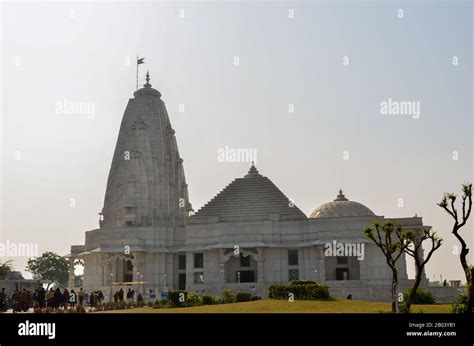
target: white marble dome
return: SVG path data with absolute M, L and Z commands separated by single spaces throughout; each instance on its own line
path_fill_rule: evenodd
M 360 203 L 353 201 L 349 201 L 342 192 L 342 190 L 340 190 L 337 198 L 333 201 L 328 202 L 321 205 L 310 214 L 309 218 L 318 218 L 341 217 L 349 217 L 372 216 L 376 215 L 367 207 Z

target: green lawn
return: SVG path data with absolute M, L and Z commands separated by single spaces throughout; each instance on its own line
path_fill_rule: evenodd
M 122 310 L 107 311 L 102 313 L 368 313 L 391 312 L 391 307 L 390 303 L 373 302 L 366 301 L 337 299 L 334 301 L 297 301 L 291 302 L 284 300 L 266 300 L 227 304 L 179 308 L 156 309 L 148 307 Z M 413 305 L 411 311 L 417 313 L 421 312 L 426 313 L 451 313 L 451 304 L 437 304 L 435 305 Z

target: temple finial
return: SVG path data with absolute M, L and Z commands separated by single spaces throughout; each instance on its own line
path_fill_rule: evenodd
M 343 193 L 342 189 L 340 187 L 339 191 L 339 195 L 338 193 L 336 200 L 335 198 L 335 201 L 348 201 L 348 200 Z
M 145 83 L 144 87 L 149 88 L 152 86 L 149 82 L 150 80 L 149 70 L 148 72 L 147 70 L 146 79 L 146 85 Z
M 253 160 L 250 168 L 248 172 L 245 176 L 246 177 L 256 176 L 260 176 L 260 175 L 257 169 L 256 169 L 254 161 Z

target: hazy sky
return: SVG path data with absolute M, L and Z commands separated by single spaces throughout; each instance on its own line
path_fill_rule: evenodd
M 452 247 L 458 243 L 450 233 L 452 221 L 436 204 L 445 191 L 458 191 L 462 182 L 473 180 L 473 3 L 456 1 L 436 2 L 280 2 L 88 2 L 1 3 L 1 222 L 0 241 L 38 243 L 40 252 L 50 250 L 65 255 L 73 244 L 84 244 L 84 232 L 98 227 L 98 213 L 102 207 L 107 177 L 123 112 L 135 88 L 135 61 L 137 53 L 146 58 L 140 72 L 141 84 L 147 68 L 150 72 L 152 85 L 161 92 L 176 134 L 188 181 L 191 203 L 198 209 L 235 178 L 245 175 L 250 163 L 223 163 L 217 161 L 217 151 L 223 147 L 257 149 L 257 167 L 308 215 L 322 203 L 334 199 L 340 187 L 349 199 L 364 203 L 377 214 L 389 217 L 422 216 L 425 224 L 432 225 L 446 241 L 427 267 L 429 278 L 463 278 L 459 260 Z M 420 115 L 380 115 L 380 103 L 387 100 L 420 102 Z M 92 117 L 81 111 L 69 115 L 59 109 L 64 102 L 89 105 L 96 111 Z M 473 222 L 462 230 L 474 250 Z M 16 268 L 23 270 L 27 258 L 14 258 Z M 294 113 L 289 112 L 289 104 L 294 104 Z M 350 64 L 343 65 L 345 55 Z M 344 161 L 345 150 L 350 158 Z

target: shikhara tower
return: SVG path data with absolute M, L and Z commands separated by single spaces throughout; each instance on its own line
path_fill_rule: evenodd
M 125 109 L 108 178 L 103 208 L 100 214 L 99 228 L 86 232 L 85 244 L 71 247 L 70 261 L 81 258 L 84 262 L 84 286 L 85 291 L 102 290 L 108 299 L 125 283 L 132 285 L 137 292 L 162 292 L 178 289 L 213 295 L 221 294 L 224 289 L 252 293 L 266 298 L 268 285 L 291 280 L 314 280 L 328 285 L 333 295 L 344 297 L 351 294 L 354 299 L 391 300 L 391 272 L 381 252 L 363 234 L 364 227 L 375 221 L 384 222 L 388 220 L 401 223 L 404 227 L 421 231 L 427 228 L 420 217 L 388 218 L 377 215 L 364 205 L 350 200 L 340 191 L 335 200 L 323 204 L 307 217 L 271 180 L 262 175 L 253 164 L 246 175 L 234 180 L 192 216 L 182 159 L 179 154 L 176 138 L 160 92 L 152 88 L 147 72 L 146 85 L 136 91 Z M 365 244 L 363 260 L 358 260 L 352 253 L 345 256 L 327 256 L 324 251 L 325 245 L 334 243 Z M 412 286 L 408 279 L 405 258 L 399 260 L 400 290 Z M 439 298 L 437 292 L 433 292 L 439 302 L 450 299 L 449 294 Z M 74 287 L 73 273 L 71 269 L 69 286 Z
M 147 72 L 146 85 L 134 93 L 135 97 L 129 100 L 122 121 L 109 175 L 100 225 L 101 229 L 111 229 L 128 227 L 151 227 L 164 230 L 184 226 L 189 208 L 188 192 L 183 167 L 183 161 L 179 155 L 175 132 L 171 125 L 165 105 L 161 98 L 160 92 L 153 88 L 149 82 L 149 75 Z
M 118 282 L 136 282 L 145 280 L 154 286 L 159 284 L 162 289 L 167 285 L 166 281 L 167 273 L 173 273 L 173 249 L 179 245 L 183 246 L 186 220 L 191 209 L 183 166 L 183 161 L 179 154 L 175 133 L 171 125 L 167 111 L 160 92 L 152 87 L 148 72 L 145 85 L 134 92 L 134 97 L 129 100 L 123 116 L 111 166 L 109 173 L 103 208 L 100 214 L 100 228 L 87 232 L 85 246 L 72 246 L 72 257 L 79 257 L 84 260 L 84 287 L 103 287 Z M 149 267 L 146 263 L 153 263 Z

